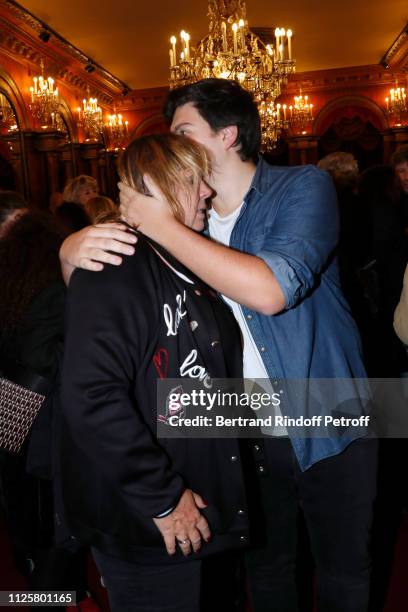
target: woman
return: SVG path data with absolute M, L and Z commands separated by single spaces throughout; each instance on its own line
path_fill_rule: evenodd
M 70 233 L 78 231 L 91 224 L 90 218 L 86 210 L 86 204 L 92 198 L 98 196 L 98 186 L 96 181 L 93 177 L 85 175 L 82 175 L 70 180 L 65 187 L 62 195 L 63 203 L 56 209 L 55 214 L 58 220 L 63 226 L 65 230 Z
M 27 204 L 20 193 L 12 191 L 0 191 L 0 240 L 12 226 L 15 221 L 27 211 Z
M 65 292 L 59 265 L 58 252 L 64 236 L 51 217 L 42 213 L 27 212 L 26 203 L 17 198 L 13 205 L 8 198 L 9 214 L 1 217 L 0 231 L 7 227 L 7 231 L 2 234 L 0 241 L 0 370 L 7 378 L 35 390 L 38 385 L 49 387 L 51 393 L 55 383 L 62 346 Z M 27 579 L 29 588 L 33 590 L 77 590 L 78 601 L 86 596 L 86 552 L 72 553 L 55 545 L 53 493 L 51 475 L 52 419 L 52 404 L 50 396 L 40 409 L 24 447 L 17 455 L 0 452 L 0 486 L 7 524 L 17 568 Z
M 162 405 L 157 403 L 157 379 L 194 377 L 200 372 L 206 384 L 213 378 L 239 378 L 242 374 L 242 358 L 239 333 L 232 314 L 217 295 L 160 247 L 139 233 L 135 256 L 127 258 L 119 268 L 108 267 L 97 275 L 79 269 L 75 272 L 70 283 L 68 297 L 66 346 L 62 374 L 62 409 L 61 456 L 62 484 L 67 521 L 74 535 L 93 546 L 94 557 L 108 589 L 112 611 L 146 612 L 152 610 L 193 612 L 199 609 L 201 558 L 243 546 L 247 541 L 247 514 L 237 439 L 156 439 L 156 429 L 163 416 Z M 175 216 L 189 227 L 199 231 L 205 227 L 206 199 L 212 193 L 201 177 L 209 172 L 208 156 L 199 145 L 181 136 L 168 134 L 141 138 L 131 143 L 120 160 L 120 179 L 146 195 L 153 184 L 165 194 Z
M 85 209 L 90 220 L 92 224 L 97 223 L 100 218 L 109 214 L 117 213 L 118 207 L 110 198 L 103 196 L 96 196 L 88 200 L 85 206 Z
M 385 165 L 376 165 L 362 172 L 359 183 L 359 193 L 367 212 L 367 225 L 369 229 L 370 247 L 370 258 L 376 281 L 375 290 L 376 317 L 374 321 L 375 329 L 372 334 L 372 346 L 370 361 L 374 366 L 368 372 L 373 377 L 383 377 L 396 378 L 408 368 L 406 354 L 393 331 L 394 312 L 400 298 L 404 273 L 408 256 L 406 239 L 400 217 L 400 212 L 398 207 L 399 195 L 393 167 Z

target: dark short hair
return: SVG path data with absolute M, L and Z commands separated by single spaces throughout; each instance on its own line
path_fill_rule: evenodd
M 408 145 L 403 145 L 397 149 L 393 154 L 391 158 L 391 163 L 394 167 L 399 164 L 401 163 L 408 162 Z
M 27 208 L 27 203 L 21 194 L 17 192 L 13 191 L 0 191 L 0 224 L 4 222 L 10 214 L 14 212 L 15 210 Z
M 241 160 L 246 161 L 250 159 L 256 162 L 261 143 L 261 134 L 260 119 L 256 103 L 252 94 L 244 89 L 235 81 L 225 79 L 209 78 L 170 91 L 165 102 L 163 113 L 166 121 L 170 124 L 177 108 L 191 102 L 202 117 L 209 125 L 214 132 L 229 126 L 237 126 L 238 133 L 235 145 L 239 147 L 239 153 Z

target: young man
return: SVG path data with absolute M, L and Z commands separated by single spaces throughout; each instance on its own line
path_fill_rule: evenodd
M 340 290 L 334 252 L 338 235 L 336 199 L 330 176 L 310 166 L 285 168 L 271 167 L 258 157 L 260 142 L 259 114 L 251 95 L 234 82 L 220 79 L 207 79 L 170 92 L 164 111 L 173 132 L 184 134 L 204 145 L 211 152 L 213 167 L 209 181 L 214 192 L 209 220 L 209 233 L 212 240 L 194 233 L 172 219 L 159 191 L 145 178 L 153 197 L 141 196 L 121 184 L 122 209 L 126 218 L 148 236 L 159 243 L 227 299 L 240 325 L 244 340 L 244 374 L 247 378 L 268 379 L 275 388 L 279 380 L 286 379 L 286 387 L 298 389 L 297 399 L 282 403 L 282 416 L 297 418 L 310 414 L 308 395 L 304 390 L 310 379 L 343 379 L 340 385 L 333 384 L 331 395 L 338 415 L 351 410 L 354 417 L 362 413 L 361 401 L 354 399 L 352 379 L 365 377 L 357 331 Z M 376 476 L 376 442 L 362 438 L 364 431 L 347 429 L 344 436 L 301 438 L 279 426 L 268 431 L 263 443 L 252 444 L 262 499 L 260 513 L 265 517 L 266 533 L 262 543 L 247 554 L 247 568 L 254 612 L 294 612 L 299 610 L 295 582 L 295 567 L 299 505 L 303 508 L 318 572 L 319 612 L 362 612 L 367 609 L 370 571 L 369 535 Z M 70 238 L 62 250 L 62 261 L 96 270 L 101 269 L 101 262 L 120 264 L 120 257 L 104 251 L 132 252 L 118 229 L 96 228 Z M 322 415 L 329 415 L 331 408 L 322 401 L 318 407 Z

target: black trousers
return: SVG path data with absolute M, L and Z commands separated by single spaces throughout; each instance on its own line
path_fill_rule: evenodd
M 144 565 L 130 562 L 102 553 L 93 547 L 92 552 L 95 562 L 107 588 L 111 612 L 199 612 L 200 598 L 201 561 L 192 561 L 188 563 L 161 565 Z
M 241 554 L 227 553 L 214 557 L 207 558 L 202 561 L 193 560 L 188 563 L 151 566 L 127 562 L 102 553 L 96 549 L 92 549 L 94 559 L 108 589 L 111 612 L 202 612 L 239 612 L 244 610 L 244 600 L 245 596 Z
M 373 505 L 376 493 L 377 465 L 377 440 L 364 439 L 353 442 L 339 455 L 322 460 L 304 472 L 300 469 L 288 438 L 270 438 L 263 441 L 264 458 L 262 464 L 257 464 L 257 481 L 260 507 L 257 516 L 257 528 L 258 544 L 245 555 L 250 594 L 254 612 L 298 612 L 300 605 L 296 583 L 296 568 L 299 510 L 303 511 L 316 567 L 318 600 L 318 612 L 366 612 L 368 607 L 371 564 L 370 545 Z M 262 445 L 253 443 L 256 455 L 262 453 Z

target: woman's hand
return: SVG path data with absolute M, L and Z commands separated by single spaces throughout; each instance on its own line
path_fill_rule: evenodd
M 177 544 L 186 557 L 192 550 L 196 552 L 200 549 L 202 542 L 202 537 L 205 541 L 209 541 L 211 534 L 208 524 L 204 516 L 200 512 L 199 508 L 205 508 L 207 504 L 203 500 L 200 496 L 189 489 L 185 490 L 173 512 L 166 517 L 153 519 L 155 523 L 162 535 L 169 555 L 173 555 L 176 551 Z
M 161 227 L 167 223 L 171 223 L 176 221 L 169 205 L 165 199 L 162 193 L 149 176 L 144 175 L 143 179 L 145 184 L 151 195 L 143 195 L 121 181 L 118 185 L 120 190 L 120 210 L 122 217 L 126 220 L 128 224 L 138 229 L 152 239 L 156 239 L 156 232 L 159 232 Z
M 60 258 L 63 276 L 67 285 L 74 269 L 78 267 L 93 271 L 99 271 L 103 269 L 105 263 L 113 265 L 120 265 L 122 262 L 122 257 L 114 254 L 125 255 L 132 255 L 134 252 L 133 244 L 137 243 L 137 237 L 132 233 L 126 229 L 126 226 L 116 223 L 108 223 L 87 227 L 80 231 L 70 235 L 63 243 L 60 250 Z

